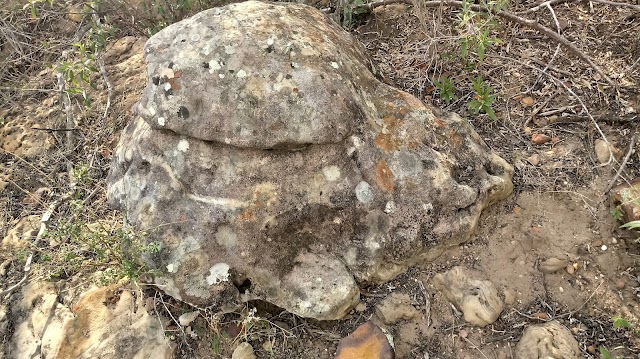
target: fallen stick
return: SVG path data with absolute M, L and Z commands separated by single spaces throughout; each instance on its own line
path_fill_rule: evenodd
M 428 1 L 420 2 L 420 5 L 427 7 L 436 7 L 444 5 L 460 8 L 466 7 L 474 11 L 479 12 L 492 13 L 508 21 L 539 31 L 551 39 L 567 48 L 579 58 L 587 63 L 593 69 L 602 76 L 605 81 L 613 87 L 617 87 L 616 83 L 589 57 L 563 36 L 555 32 L 549 28 L 536 22 L 536 21 L 523 18 L 510 12 L 498 10 L 499 11 L 492 11 L 486 7 L 474 4 L 469 4 L 462 1 L 454 0 Z M 404 3 L 402 4 L 414 5 L 414 0 L 383 0 L 377 2 L 356 6 L 354 10 L 359 9 L 369 12 L 378 7 L 393 4 Z

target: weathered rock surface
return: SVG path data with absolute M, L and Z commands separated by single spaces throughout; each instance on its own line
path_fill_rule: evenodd
M 434 276 L 433 283 L 447 298 L 451 302 L 463 312 L 465 320 L 471 324 L 483 327 L 495 322 L 504 308 L 503 300 L 494 284 L 490 281 L 474 279 L 470 277 L 465 269 L 461 267 L 455 267 L 444 273 L 439 273 Z
M 161 270 L 155 281 L 168 293 L 191 304 L 223 310 L 250 299 L 263 299 L 299 315 L 321 319 L 339 319 L 359 302 L 358 282 L 385 282 L 416 263 L 436 258 L 446 248 L 468 240 L 484 208 L 511 193 L 512 167 L 490 150 L 465 119 L 425 105 L 412 96 L 378 81 L 370 70 L 370 63 L 359 44 L 318 10 L 303 5 L 248 2 L 207 10 L 161 31 L 148 41 L 145 48 L 149 84 L 137 108 L 139 116 L 124 131 L 114 160 L 108 193 L 111 205 L 125 211 L 129 221 L 149 234 L 146 240 L 160 243 L 161 250 L 144 258 L 151 266 Z
M 400 293 L 393 293 L 376 305 L 376 314 L 382 321 L 385 325 L 393 325 L 402 320 L 410 320 L 420 315 L 420 313 L 411 303 L 411 299 L 408 294 Z
M 13 228 L 8 231 L 6 236 L 3 239 L 0 246 L 5 250 L 27 247 L 32 240 L 36 237 L 40 227 L 40 216 L 36 215 L 32 215 L 21 218 Z
M 392 359 L 395 357 L 393 348 L 384 332 L 377 326 L 371 322 L 366 322 L 358 327 L 353 333 L 348 336 L 343 338 L 339 342 L 335 359 L 359 359 L 363 358 L 372 359 Z
M 59 301 L 53 284 L 44 282 L 29 283 L 23 288 L 21 299 L 11 303 L 9 312 L 3 310 L 0 316 L 0 328 L 9 333 L 8 324 L 12 326 L 13 335 L 9 344 L 4 350 L 4 357 L 13 359 L 28 358 L 59 359 L 98 358 L 172 358 L 174 350 L 165 336 L 158 320 L 167 320 L 147 314 L 142 305 L 143 298 L 132 296 L 130 290 L 124 290 L 117 285 L 94 289 L 86 293 L 73 308 L 73 312 Z
M 542 324 L 529 326 L 524 330 L 523 335 L 516 347 L 515 354 L 515 359 L 576 359 L 584 357 L 580 354 L 579 344 L 568 329 L 556 322 L 549 322 Z
M 613 203 L 621 213 L 623 222 L 625 223 L 633 221 L 640 220 L 640 205 L 637 200 L 640 196 L 640 178 L 636 178 L 628 184 L 625 183 L 612 188 L 610 195 Z

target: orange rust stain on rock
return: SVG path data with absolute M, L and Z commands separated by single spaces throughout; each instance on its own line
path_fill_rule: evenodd
M 462 138 L 458 133 L 458 132 L 453 129 L 452 129 L 447 132 L 447 136 L 450 140 L 453 145 L 457 147 L 461 146 L 463 142 Z
M 445 128 L 447 127 L 447 123 L 443 120 L 440 118 L 435 118 L 434 121 L 436 127 L 439 128 Z
M 238 220 L 241 221 L 255 221 L 256 219 L 256 217 L 254 211 L 253 212 L 252 208 L 247 208 L 241 212 L 238 217 Z
M 375 181 L 378 186 L 385 191 L 389 192 L 393 192 L 395 185 L 395 177 L 393 173 L 384 160 L 379 160 L 376 166 L 376 174 Z
M 394 151 L 398 150 L 399 146 L 399 141 L 391 134 L 387 134 L 379 133 L 374 142 L 375 145 L 384 150 L 388 153 Z

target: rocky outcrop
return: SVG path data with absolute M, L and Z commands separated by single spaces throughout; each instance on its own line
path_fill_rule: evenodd
M 448 247 L 467 241 L 476 227 L 482 209 L 511 193 L 512 168 L 488 148 L 466 120 L 426 105 L 410 95 L 376 80 L 366 55 L 358 43 L 318 10 L 298 4 L 270 4 L 251 1 L 205 11 L 162 30 L 148 41 L 144 49 L 148 70 L 148 86 L 136 109 L 139 116 L 123 131 L 110 176 L 108 194 L 111 205 L 124 211 L 129 221 L 147 234 L 146 241 L 159 243 L 160 251 L 144 257 L 149 265 L 160 270 L 155 282 L 169 294 L 192 304 L 224 310 L 251 299 L 265 300 L 304 317 L 335 319 L 344 316 L 359 300 L 358 282 L 385 282 L 415 263 L 434 259 Z
M 71 310 L 61 303 L 53 284 L 45 282 L 28 283 L 22 290 L 21 297 L 9 304 L 8 309 L 0 306 L 0 329 L 7 333 L 13 333 L 9 345 L 0 352 L 0 357 L 13 358 L 73 359 L 88 358 L 172 358 L 175 348 L 165 335 L 162 327 L 169 323 L 164 317 L 148 314 L 144 307 L 144 298 L 119 285 L 92 289 L 84 294 Z

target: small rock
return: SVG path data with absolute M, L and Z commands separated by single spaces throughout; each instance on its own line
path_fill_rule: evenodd
M 411 299 L 408 294 L 398 293 L 393 293 L 376 305 L 376 315 L 387 325 L 393 325 L 402 320 L 410 320 L 421 314 L 411 303 Z
M 558 271 L 564 268 L 569 264 L 566 260 L 562 260 L 554 257 L 546 260 L 539 264 L 538 269 L 542 272 L 546 274 L 550 274 Z
M 540 156 L 539 154 L 535 154 L 530 156 L 525 159 L 532 165 L 537 167 L 540 162 Z
M 563 293 L 564 292 L 564 288 L 563 287 L 559 287 L 558 289 L 560 293 Z
M 626 285 L 626 283 L 624 279 L 620 279 L 616 281 L 616 288 L 622 290 L 620 289 L 624 289 Z
M 199 315 L 199 311 L 193 311 L 195 312 L 190 312 L 182 314 L 178 319 L 179 322 L 181 326 L 187 326 L 191 324 Z
M 539 312 L 531 315 L 531 317 L 542 320 L 548 320 L 550 317 L 548 313 L 544 312 Z
M 592 242 L 592 244 L 594 247 L 598 247 L 602 245 L 603 244 L 602 240 L 596 240 Z
M 566 270 L 568 274 L 573 275 L 575 273 L 575 269 L 573 265 L 569 264 L 571 265 L 567 265 Z
M 484 327 L 496 321 L 504 307 L 504 303 L 500 297 L 497 289 L 491 281 L 472 279 L 468 277 L 464 268 L 457 266 L 444 273 L 439 273 L 435 275 L 432 281 L 434 285 L 438 290 L 442 291 L 449 301 L 456 305 L 464 314 L 464 319 L 471 324 Z
M 640 220 L 640 203 L 635 199 L 640 198 L 640 178 L 635 178 L 630 184 L 624 183 L 613 188 L 610 195 L 613 203 L 616 208 L 619 208 L 623 215 L 623 222 L 625 223 L 637 220 Z
M 243 342 L 235 349 L 232 355 L 232 359 L 255 359 L 257 358 L 254 352 L 254 350 L 250 343 L 244 342 Z
M 528 107 L 532 106 L 535 102 L 534 98 L 530 96 L 528 96 L 521 99 L 521 103 L 525 106 Z
M 606 251 L 608 247 L 606 245 L 602 245 L 601 248 L 602 251 Z
M 596 354 L 596 347 L 594 345 L 590 345 L 587 347 L 587 351 L 591 354 Z
M 609 148 L 611 148 L 611 151 L 614 157 L 618 156 L 621 151 L 612 145 L 608 146 L 606 142 L 601 139 L 597 139 L 594 144 L 594 150 L 597 159 L 599 163 L 603 164 L 608 162 L 610 157 Z
M 551 137 L 544 134 L 536 133 L 537 134 L 533 134 L 531 140 L 534 144 L 539 145 L 541 145 L 547 143 L 551 141 Z
M 357 305 L 356 304 L 355 310 L 359 312 L 363 312 L 367 310 L 367 305 L 361 302 Z
M 269 340 L 266 340 L 262 345 L 263 350 L 267 351 L 268 352 L 272 352 L 273 350 L 273 341 Z
M 11 259 L 7 259 L 1 264 L 0 265 L 0 277 L 2 277 L 6 276 L 7 270 L 11 263 L 12 262 Z
M 395 355 L 392 347 L 389 342 L 388 338 L 380 328 L 371 322 L 366 322 L 360 326 L 350 335 L 340 340 L 338 345 L 337 352 L 335 359 L 360 359 L 364 358 L 371 359 L 393 359 Z
M 465 329 L 461 329 L 458 334 L 459 334 L 459 336 L 463 338 L 467 338 L 468 334 L 468 333 Z
M 546 359 L 551 358 L 578 359 L 582 357 L 580 353 L 579 344 L 568 329 L 556 322 L 551 322 L 529 326 L 524 331 L 522 337 L 516 346 L 515 355 L 515 359 Z
M 503 291 L 504 297 L 504 303 L 509 306 L 513 305 L 516 301 L 516 297 L 513 291 L 507 289 Z

